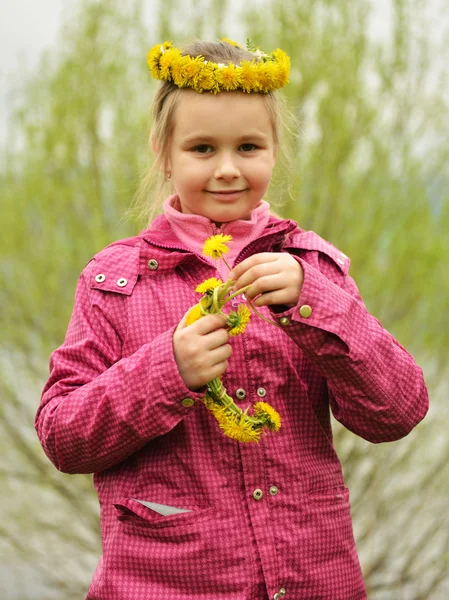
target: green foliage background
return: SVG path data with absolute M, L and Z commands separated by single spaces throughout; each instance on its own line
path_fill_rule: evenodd
M 41 598 L 80 598 L 86 590 L 99 554 L 97 508 L 89 477 L 59 475 L 43 455 L 32 426 L 51 351 L 62 342 L 70 314 L 77 277 L 92 255 L 113 240 L 134 234 L 146 225 L 123 219 L 147 162 L 148 109 L 155 86 L 146 70 L 145 52 L 156 42 L 171 38 L 179 43 L 194 36 L 250 38 L 267 51 L 280 46 L 292 57 L 292 80 L 285 92 L 302 131 L 290 141 L 294 162 L 287 185 L 282 164 L 268 199 L 284 202 L 283 215 L 296 219 L 303 229 L 314 229 L 353 259 L 351 271 L 371 312 L 412 352 L 424 370 L 433 406 L 425 421 L 403 441 L 374 447 L 335 425 L 336 442 L 351 492 L 356 536 L 370 599 L 419 600 L 447 598 L 449 552 L 447 504 L 449 444 L 444 425 L 448 413 L 444 392 L 448 384 L 449 232 L 449 171 L 447 46 L 433 40 L 424 5 L 413 0 L 390 0 L 391 20 L 385 20 L 386 35 L 377 42 L 370 27 L 373 5 L 367 0 L 261 1 L 237 14 L 227 1 L 197 2 L 195 11 L 186 0 L 176 0 L 153 11 L 150 33 L 143 24 L 141 2 L 83 1 L 72 4 L 58 46 L 42 58 L 36 74 L 30 74 L 16 94 L 15 108 L 1 162 L 0 193 L 3 224 L 1 240 L 0 326 L 2 330 L 0 432 L 0 474 L 6 495 L 15 500 L 5 507 L 0 550 L 7 564 L 27 563 L 47 586 Z

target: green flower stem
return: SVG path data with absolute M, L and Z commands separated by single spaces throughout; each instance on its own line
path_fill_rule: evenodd
M 282 329 L 283 329 L 281 325 L 280 325 L 276 322 L 266 318 L 257 310 L 252 302 L 248 299 L 247 300 L 247 301 L 250 306 L 255 313 L 262 319 L 268 323 L 274 325 L 279 328 Z
M 230 288 L 235 282 L 232 280 L 228 280 L 228 281 L 220 286 L 218 294 L 218 299 L 221 303 L 223 301 Z
M 221 257 L 223 261 L 227 268 L 228 268 L 229 272 L 233 271 L 232 270 L 230 266 L 223 255 Z
M 250 285 L 244 287 L 233 293 L 229 296 L 226 299 L 223 304 L 224 305 L 225 304 L 237 296 L 243 293 L 251 287 L 251 283 Z
M 253 428 L 262 428 L 265 424 L 265 419 L 248 415 L 249 406 L 243 411 L 237 406 L 233 400 L 227 393 L 222 381 L 218 377 L 211 380 L 208 384 L 208 389 L 213 399 L 240 419 L 243 417 L 245 421 L 250 423 Z

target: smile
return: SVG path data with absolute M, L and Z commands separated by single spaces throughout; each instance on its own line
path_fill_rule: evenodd
M 206 190 L 207 192 L 213 196 L 214 196 L 219 199 L 228 200 L 232 200 L 237 199 L 239 196 L 247 190 L 243 189 L 241 190 L 228 190 L 220 191 Z

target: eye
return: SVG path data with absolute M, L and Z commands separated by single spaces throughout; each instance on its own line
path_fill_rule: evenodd
M 241 145 L 240 148 L 243 152 L 249 152 L 253 151 L 257 149 L 257 147 L 255 144 L 249 143 L 245 143 Z
M 191 149 L 193 150 L 193 151 L 201 154 L 205 154 L 208 153 L 213 150 L 211 146 L 206 144 L 200 144 Z

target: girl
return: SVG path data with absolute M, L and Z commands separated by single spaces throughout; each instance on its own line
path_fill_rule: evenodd
M 195 43 L 181 52 L 168 42 L 149 51 L 149 70 L 162 82 L 154 102 L 153 146 L 159 165 L 175 192 L 165 200 L 163 211 L 141 235 L 114 243 L 96 255 L 83 270 L 77 288 L 74 310 L 63 345 L 51 355 L 50 373 L 36 418 L 36 429 L 46 453 L 57 468 L 66 473 L 92 473 L 100 501 L 103 553 L 87 596 L 88 600 L 259 600 L 278 599 L 363 600 L 366 594 L 353 537 L 348 494 L 332 441 L 329 410 L 351 431 L 374 443 L 392 441 L 407 435 L 426 413 L 429 404 L 421 371 L 403 347 L 368 313 L 348 272 L 350 259 L 316 234 L 271 214 L 265 196 L 279 149 L 280 112 L 275 90 L 288 81 L 288 58 L 280 49 L 267 56 L 257 49 L 246 50 L 227 40 L 217 43 Z M 266 398 L 282 416 L 282 427 L 250 445 L 225 437 L 203 402 L 209 380 L 221 376 L 229 393 L 242 408 Z M 188 325 L 186 314 L 200 297 L 194 290 L 200 281 L 217 276 L 234 280 L 236 290 L 251 285 L 241 302 L 253 303 L 277 328 L 254 315 L 244 335 L 231 338 L 223 316 L 210 314 Z M 220 233 L 233 236 L 229 257 L 231 274 L 201 253 L 205 238 Z

